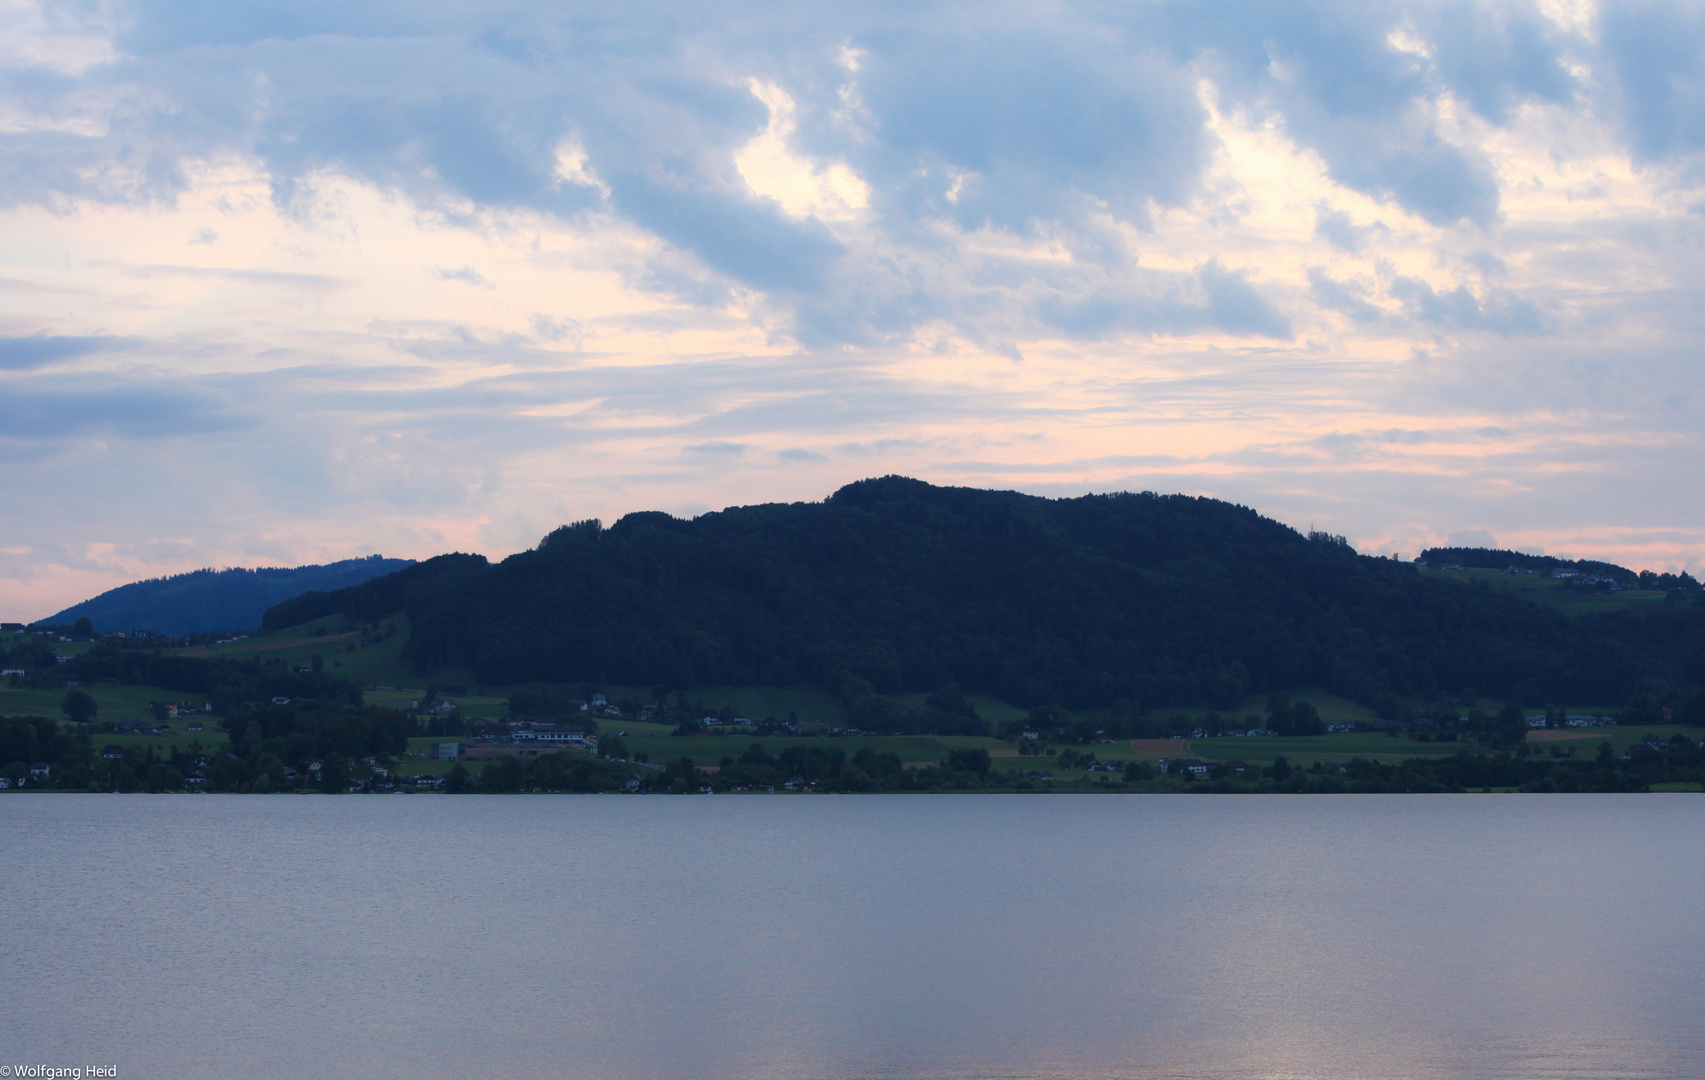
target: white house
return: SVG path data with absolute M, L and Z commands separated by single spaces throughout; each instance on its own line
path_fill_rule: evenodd
M 536 729 L 529 734 L 540 742 L 567 743 L 581 742 L 585 740 L 585 733 L 583 729 L 557 726 Z

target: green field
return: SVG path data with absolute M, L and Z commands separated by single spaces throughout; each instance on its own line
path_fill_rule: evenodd
M 173 654 L 194 657 L 226 657 L 236 659 L 281 660 L 292 666 L 308 666 L 315 655 L 321 656 L 327 672 L 362 684 L 424 688 L 424 682 L 408 671 L 400 656 L 408 631 L 406 616 L 399 615 L 380 620 L 378 633 L 370 633 L 364 624 L 346 624 L 341 615 L 335 615 L 273 633 L 252 633 L 242 640 L 221 645 L 201 646 L 170 650 Z M 456 678 L 446 675 L 440 681 L 456 682 Z
M 1498 570 L 1482 569 L 1445 570 L 1429 567 L 1419 567 L 1420 573 L 1465 584 L 1484 580 L 1492 591 L 1511 593 L 1531 602 L 1546 605 L 1571 614 L 1576 614 L 1622 610 L 1643 610 L 1665 602 L 1665 593 L 1652 590 L 1625 590 L 1618 592 L 1597 592 L 1578 590 L 1568 587 L 1565 581 L 1537 575 L 1511 575 Z
M 96 721 L 111 721 L 125 719 L 151 719 L 150 700 L 160 700 L 176 703 L 182 702 L 205 703 L 205 697 L 156 687 L 94 684 L 77 687 L 94 698 L 98 709 Z M 66 690 L 36 690 L 21 688 L 13 689 L 0 680 L 0 716 L 36 716 L 62 718 L 61 706 Z

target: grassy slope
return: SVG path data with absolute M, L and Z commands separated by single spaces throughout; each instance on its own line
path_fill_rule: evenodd
M 1466 585 L 1477 580 L 1486 581 L 1492 590 L 1513 593 L 1523 599 L 1573 614 L 1621 610 L 1649 610 L 1655 605 L 1663 605 L 1665 593 L 1649 590 L 1626 590 L 1614 593 L 1580 591 L 1567 587 L 1564 581 L 1535 575 L 1511 575 L 1495 570 L 1478 569 L 1444 570 L 1422 566 L 1421 574 Z

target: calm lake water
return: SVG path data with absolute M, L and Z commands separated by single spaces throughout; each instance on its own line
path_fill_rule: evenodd
M 1610 1078 L 1705 1077 L 1705 796 L 1150 796 L 284 797 L 0 796 L 1 1064 L 116 1065 L 123 1079 L 220 1077 L 817 1078 Z

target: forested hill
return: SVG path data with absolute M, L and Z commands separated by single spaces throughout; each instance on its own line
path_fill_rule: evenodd
M 375 555 L 328 564 L 283 568 L 203 570 L 127 584 L 41 620 L 42 624 L 67 626 L 86 616 L 99 632 L 147 630 L 170 635 L 256 628 L 267 608 L 306 591 L 340 589 L 411 566 L 412 560 L 388 559 Z
M 480 556 L 443 556 L 344 592 L 302 599 L 269 612 L 266 624 L 282 626 L 342 610 L 355 619 L 406 609 L 411 629 L 405 655 L 423 671 L 470 666 L 482 682 L 577 681 L 634 685 L 783 684 L 811 678 L 851 698 L 864 691 L 934 690 L 948 681 L 1021 704 L 1112 705 L 1142 709 L 1188 704 L 1232 708 L 1248 693 L 1320 684 L 1378 708 L 1472 692 L 1529 701 L 1624 701 L 1643 678 L 1699 682 L 1705 610 L 1673 604 L 1652 617 L 1578 619 L 1487 588 L 1437 579 L 1408 564 L 1361 556 L 1332 537 L 1308 538 L 1245 507 L 1187 496 L 1123 494 L 1055 500 L 888 477 L 851 484 L 821 503 L 742 507 L 683 521 L 661 513 L 633 513 L 607 529 L 592 521 L 561 527 L 531 550 L 490 565 Z

